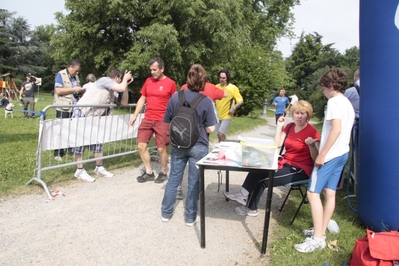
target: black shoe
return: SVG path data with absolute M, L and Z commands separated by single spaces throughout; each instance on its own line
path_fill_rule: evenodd
M 137 181 L 141 183 L 143 183 L 147 181 L 151 181 L 154 180 L 155 177 L 154 172 L 150 174 L 147 174 L 145 171 L 142 175 L 137 177 Z
M 153 181 L 156 183 L 162 183 L 167 179 L 167 175 L 160 171 L 158 177 Z

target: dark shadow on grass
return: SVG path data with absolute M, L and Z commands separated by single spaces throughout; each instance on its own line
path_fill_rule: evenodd
M 1 137 L 6 143 L 15 142 L 21 142 L 19 141 L 27 142 L 36 141 L 37 143 L 38 137 L 38 133 L 22 133 L 20 134 L 2 134 L 2 137 Z

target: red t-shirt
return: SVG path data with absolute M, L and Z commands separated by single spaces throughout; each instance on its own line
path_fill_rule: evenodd
M 203 91 L 199 92 L 209 97 L 213 101 L 222 99 L 224 96 L 224 91 L 218 88 L 213 84 L 208 82 L 206 82 L 205 86 Z M 188 89 L 187 84 L 184 84 L 181 88 L 181 90 Z
M 146 108 L 145 119 L 151 120 L 162 121 L 164 116 L 165 111 L 167 107 L 168 102 L 170 98 L 176 91 L 176 84 L 174 81 L 167 77 L 161 80 L 157 80 L 152 77 L 147 78 L 140 92 L 146 99 Z
M 305 128 L 295 134 L 294 130 L 295 126 L 294 122 L 288 134 L 284 144 L 286 149 L 285 153 L 282 158 L 279 162 L 279 168 L 282 168 L 282 164 L 288 163 L 289 165 L 303 169 L 309 178 L 312 171 L 314 165 L 314 161 L 311 157 L 309 146 L 305 143 L 305 139 L 309 137 L 320 140 L 320 135 L 316 128 L 309 124 Z M 289 124 L 283 129 L 286 134 L 289 126 Z

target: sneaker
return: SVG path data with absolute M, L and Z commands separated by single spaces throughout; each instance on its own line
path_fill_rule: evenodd
M 176 199 L 179 200 L 183 200 L 183 196 L 184 198 L 182 190 L 177 190 L 177 194 Z
M 314 228 L 312 227 L 308 229 L 306 229 L 302 231 L 304 236 L 307 236 L 312 237 L 314 233 Z
M 82 180 L 86 182 L 95 182 L 96 179 L 90 176 L 86 171 L 87 170 L 81 169 L 77 169 L 74 175 L 74 177 L 76 177 L 78 179 Z
M 61 160 L 62 162 L 62 157 L 60 156 L 55 156 L 54 158 L 55 160 L 60 162 Z
M 164 173 L 160 171 L 158 177 L 153 181 L 156 183 L 162 183 L 167 179 L 167 175 Z
M 240 206 L 235 208 L 235 212 L 239 215 L 246 216 L 256 217 L 258 214 L 259 213 L 258 210 L 251 210 L 248 208 L 244 206 Z
M 314 234 L 314 228 L 312 227 L 308 229 L 306 229 L 302 231 L 304 236 L 312 237 Z M 326 240 L 326 234 L 323 234 L 323 239 Z
M 143 174 L 137 177 L 137 181 L 141 183 L 148 181 L 150 181 L 154 180 L 155 177 L 154 172 L 150 174 L 147 174 L 145 171 Z
M 186 226 L 189 227 L 193 227 L 197 222 L 197 218 L 195 221 L 191 222 L 186 222 Z
M 318 240 L 313 237 L 309 237 L 305 239 L 305 241 L 301 244 L 297 244 L 293 247 L 298 251 L 304 253 L 309 253 L 319 248 L 323 249 L 326 247 L 326 243 L 325 240 L 321 239 L 322 240 Z
M 94 171 L 97 175 L 101 175 L 105 177 L 108 177 L 109 178 L 114 176 L 115 175 L 106 170 L 107 169 L 102 166 L 99 167 L 96 167 Z
M 224 194 L 226 198 L 236 202 L 242 205 L 246 206 L 248 198 L 248 197 L 243 195 L 241 192 L 233 193 L 224 192 Z
M 167 222 L 171 219 L 170 218 L 166 218 L 162 217 L 162 222 Z

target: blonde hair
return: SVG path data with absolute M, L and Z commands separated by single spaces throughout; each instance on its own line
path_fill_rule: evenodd
M 290 114 L 292 118 L 295 111 L 303 111 L 307 113 L 307 120 L 308 122 L 311 118 L 313 114 L 313 110 L 312 105 L 308 102 L 304 100 L 300 100 L 296 102 L 295 102 L 290 109 Z

